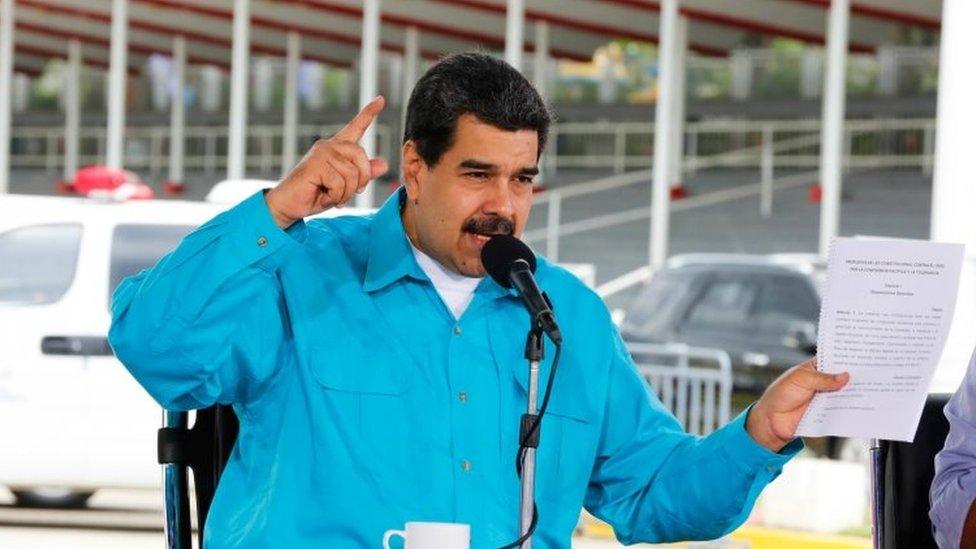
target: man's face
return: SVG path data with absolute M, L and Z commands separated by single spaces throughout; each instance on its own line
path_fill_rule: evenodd
M 453 145 L 441 156 L 436 165 L 428 166 L 418 155 L 412 142 L 406 142 L 403 151 L 403 171 L 408 200 L 404 213 L 404 227 L 413 244 L 446 267 L 466 276 L 479 277 L 486 275 L 480 257 L 481 249 L 490 235 L 499 234 L 521 235 L 531 209 L 533 178 L 537 173 L 538 137 L 536 130 L 507 131 L 482 122 L 473 115 L 463 115 L 458 119 Z

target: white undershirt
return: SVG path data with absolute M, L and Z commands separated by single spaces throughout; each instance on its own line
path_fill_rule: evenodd
M 417 263 L 430 279 L 441 298 L 457 320 L 459 319 L 472 300 L 476 288 L 482 279 L 465 276 L 451 271 L 410 243 Z

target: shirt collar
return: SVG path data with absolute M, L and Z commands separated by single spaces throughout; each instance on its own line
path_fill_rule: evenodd
M 414 258 L 408 239 L 402 225 L 401 210 L 406 198 L 405 190 L 400 188 L 390 196 L 374 216 L 370 226 L 369 254 L 363 287 L 365 291 L 372 292 L 381 289 L 402 278 L 409 277 L 419 280 L 428 280 Z
M 403 226 L 401 213 L 406 200 L 406 191 L 401 187 L 389 197 L 373 217 L 370 228 L 369 253 L 363 289 L 368 292 L 377 291 L 403 278 L 407 277 L 422 281 L 430 281 L 418 264 Z M 475 289 L 475 294 L 489 300 L 506 296 L 518 297 L 514 289 L 505 289 L 486 275 Z

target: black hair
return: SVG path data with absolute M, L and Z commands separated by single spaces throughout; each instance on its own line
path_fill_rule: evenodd
M 465 114 L 473 115 L 483 122 L 504 130 L 514 131 L 525 129 L 536 130 L 538 137 L 538 153 L 540 157 L 546 143 L 549 127 L 553 119 L 552 113 L 537 91 L 523 75 L 504 61 L 480 52 L 468 52 L 445 57 L 429 69 L 416 84 L 408 104 L 404 130 L 404 142 L 411 140 L 416 144 L 418 153 L 428 165 L 433 166 L 453 144 L 458 118 Z

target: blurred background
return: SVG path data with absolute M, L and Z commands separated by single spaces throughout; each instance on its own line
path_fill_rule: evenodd
M 475 50 L 496 54 L 521 70 L 551 104 L 558 118 L 542 160 L 534 210 L 525 238 L 540 253 L 569 267 L 604 297 L 650 386 L 691 431 L 706 434 L 747 406 L 785 368 L 815 354 L 820 291 L 830 237 L 860 235 L 973 242 L 976 231 L 951 205 L 974 194 L 970 182 L 946 171 L 938 178 L 936 140 L 944 2 L 937 0 L 0 0 L 0 144 L 0 218 L 0 486 L 0 547 L 160 547 L 163 543 L 162 478 L 155 451 L 161 411 L 123 370 L 106 343 L 111 293 L 123 278 L 151 265 L 195 226 L 284 175 L 316 137 L 331 135 L 376 94 L 387 97 L 387 107 L 362 144 L 391 163 L 392 170 L 355 204 L 366 213 L 396 189 L 404 107 L 418 76 L 445 54 Z M 748 524 L 727 539 L 681 547 L 870 547 L 868 450 L 864 440 L 815 439 L 764 494 Z M 951 392 L 962 375 L 972 344 L 972 308 L 963 306 L 933 391 Z M 574 546 L 615 547 L 609 528 L 584 514 Z

